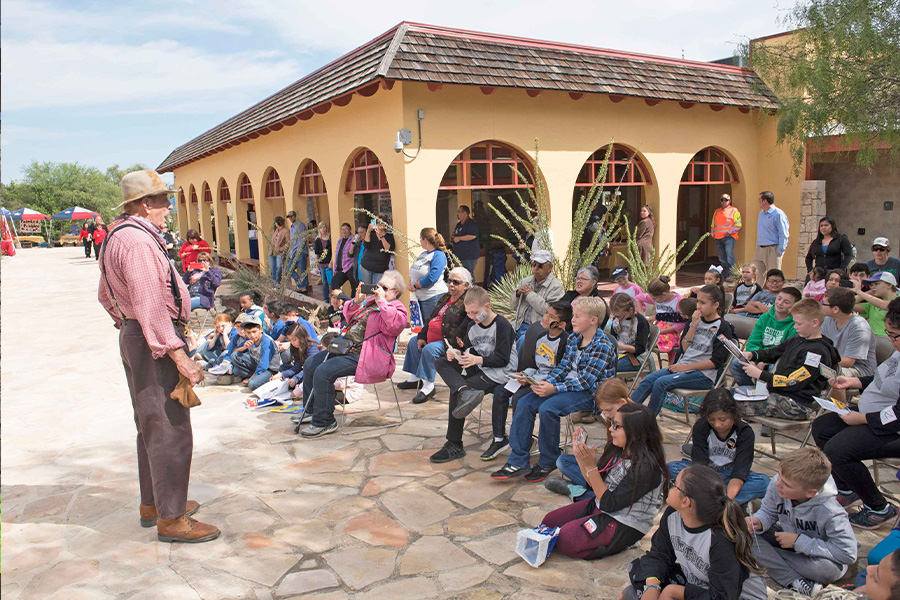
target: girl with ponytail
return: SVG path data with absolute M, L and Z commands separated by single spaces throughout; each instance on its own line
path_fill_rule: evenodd
M 765 600 L 767 596 L 765 581 L 760 575 L 762 569 L 751 552 L 753 540 L 746 526 L 744 509 L 727 495 L 725 485 L 714 469 L 702 465 L 694 465 L 681 471 L 667 494 L 668 506 L 651 541 L 651 548 L 648 553 L 632 562 L 629 571 L 631 583 L 623 589 L 621 598 L 625 600 L 693 599 L 728 600 Z

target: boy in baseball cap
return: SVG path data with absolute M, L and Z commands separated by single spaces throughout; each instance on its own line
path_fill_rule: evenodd
M 620 266 L 613 269 L 611 273 L 611 277 L 616 284 L 616 288 L 614 289 L 614 293 L 624 293 L 632 298 L 633 300 L 637 300 L 638 295 L 642 294 L 643 290 L 636 284 L 630 281 L 627 268 Z
M 863 292 L 861 284 L 857 280 L 853 280 L 854 290 L 858 302 L 855 307 L 855 311 L 868 320 L 873 333 L 880 336 L 886 336 L 885 327 L 885 317 L 889 302 L 898 297 L 897 288 L 897 277 L 888 271 L 879 271 L 863 281 L 869 284 L 869 292 Z
M 890 256 L 891 247 L 888 237 L 876 237 L 873 242 L 871 250 L 874 258 L 866 262 L 872 274 L 883 271 L 891 272 L 895 279 L 900 279 L 900 259 Z

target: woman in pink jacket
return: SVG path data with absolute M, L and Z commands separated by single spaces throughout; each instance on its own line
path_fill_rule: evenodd
M 337 379 L 352 375 L 361 383 L 377 383 L 390 378 L 395 370 L 394 349 L 396 338 L 408 324 L 408 313 L 404 304 L 398 300 L 407 287 L 401 273 L 392 270 L 384 272 L 372 296 L 366 297 L 359 288 L 353 301 L 345 303 L 343 310 L 348 325 L 342 329 L 340 337 L 344 339 L 345 353 L 321 352 L 312 356 L 304 363 L 303 396 L 307 415 L 312 414 L 312 423 L 299 432 L 306 438 L 320 437 L 338 430 L 334 415 L 335 393 L 334 384 Z

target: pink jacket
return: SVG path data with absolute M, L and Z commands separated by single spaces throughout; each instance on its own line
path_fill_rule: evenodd
M 364 338 L 368 338 L 363 343 L 355 377 L 356 381 L 363 384 L 381 382 L 390 378 L 395 370 L 394 349 L 397 337 L 408 324 L 409 317 L 406 306 L 398 300 L 394 300 L 389 303 L 385 300 L 378 300 L 377 305 L 378 309 L 368 317 Z M 344 304 L 343 312 L 347 321 L 365 305 L 358 305 L 351 301 Z

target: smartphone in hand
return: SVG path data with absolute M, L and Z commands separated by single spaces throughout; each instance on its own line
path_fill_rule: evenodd
M 579 426 L 575 428 L 574 437 L 575 440 L 582 444 L 586 443 L 587 437 L 587 433 L 583 426 Z

